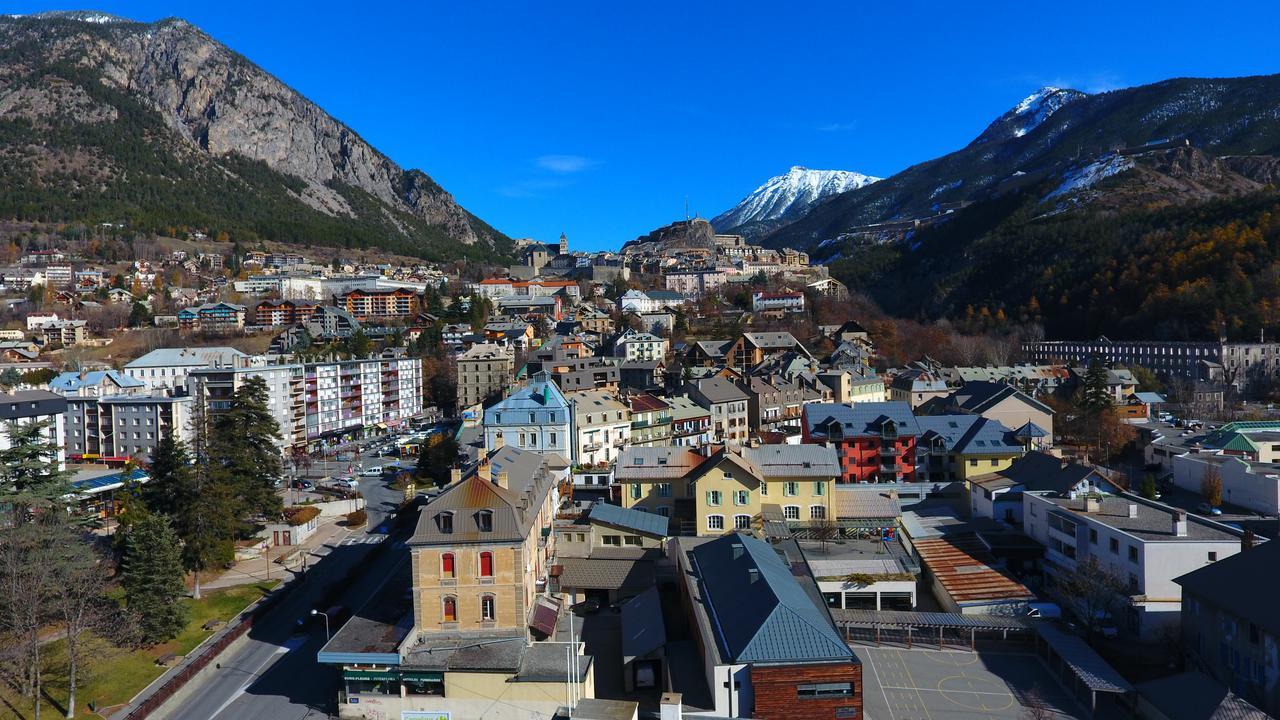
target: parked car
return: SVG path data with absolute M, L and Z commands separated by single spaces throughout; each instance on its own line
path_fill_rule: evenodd
M 380 477 L 383 473 L 383 467 L 379 465 L 364 468 L 360 471 L 360 475 L 364 477 Z
M 294 481 L 292 484 L 293 489 L 306 490 L 312 490 L 316 487 L 313 482 L 306 480 L 299 479 Z
M 358 481 L 353 478 L 339 478 L 333 482 L 333 486 L 345 489 L 356 489 L 358 486 Z
M 1222 511 L 1220 508 L 1213 506 L 1206 502 L 1203 502 L 1196 506 L 1196 511 L 1201 514 L 1205 514 L 1209 515 L 1218 516 L 1222 515 Z

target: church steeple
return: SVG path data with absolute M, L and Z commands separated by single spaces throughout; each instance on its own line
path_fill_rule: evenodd
M 563 231 L 559 239 L 559 254 L 563 255 L 568 254 L 568 243 L 567 236 Z

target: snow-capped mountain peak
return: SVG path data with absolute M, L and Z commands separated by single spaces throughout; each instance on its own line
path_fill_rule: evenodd
M 975 144 L 998 140 L 1021 137 L 1031 132 L 1056 112 L 1069 103 L 1087 96 L 1086 94 L 1073 89 L 1045 86 L 1025 98 L 995 121 L 975 140 Z
M 771 178 L 751 193 L 731 209 L 713 218 L 712 223 L 715 228 L 722 231 L 752 223 L 792 219 L 802 214 L 816 203 L 829 197 L 874 183 L 880 179 L 857 172 L 837 170 L 815 170 L 793 165 L 787 173 Z

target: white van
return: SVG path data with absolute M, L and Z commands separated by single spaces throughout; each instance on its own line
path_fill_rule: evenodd
M 379 477 L 383 474 L 383 470 L 382 466 L 372 466 L 361 469 L 360 475 L 366 477 Z

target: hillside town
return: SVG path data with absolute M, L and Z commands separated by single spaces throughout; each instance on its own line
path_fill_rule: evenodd
M 210 643 L 169 659 L 151 686 L 123 700 L 119 716 L 196 717 L 222 696 L 216 657 L 294 603 L 308 612 L 277 632 L 315 644 L 300 666 L 336 679 L 323 701 L 347 718 L 879 718 L 917 709 L 934 718 L 950 716 L 895 688 L 885 669 L 924 674 L 915 647 L 1035 654 L 1044 661 L 1018 670 L 1028 693 L 1016 706 L 1076 717 L 1171 717 L 1178 693 L 1217 698 L 1236 718 L 1280 713 L 1280 669 L 1271 659 L 1279 632 L 1266 585 L 1280 515 L 1280 415 L 1257 394 L 1280 372 L 1280 343 L 1021 340 L 1004 364 L 950 363 L 926 350 L 896 365 L 882 351 L 893 325 L 852 315 L 849 290 L 803 252 L 752 245 L 696 219 L 679 222 L 614 252 L 572 251 L 565 235 L 557 243 L 518 242 L 520 265 L 481 268 L 315 260 L 296 253 L 238 250 L 108 264 L 59 248 L 29 250 L 3 273 L 13 328 L 3 330 L 5 450 L 67 476 L 70 491 L 60 496 L 101 539 L 126 530 L 182 470 L 176 456 L 236 463 L 234 453 L 251 453 L 270 497 L 242 512 L 217 561 L 187 558 L 182 583 L 205 589 L 287 580 L 275 605 L 221 629 L 207 627 Z M 223 461 L 217 454 L 238 432 L 253 439 Z

